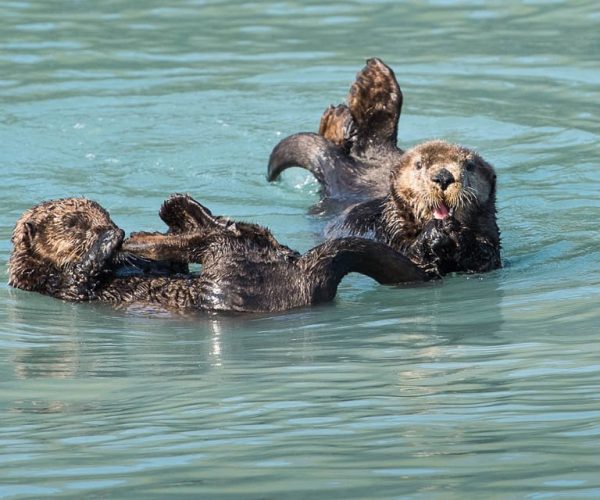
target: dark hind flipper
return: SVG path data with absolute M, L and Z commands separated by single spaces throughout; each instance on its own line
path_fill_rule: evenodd
M 267 180 L 272 181 L 278 178 L 281 173 L 289 167 L 296 166 L 303 168 L 311 172 L 323 187 L 323 191 L 326 196 L 336 194 L 342 189 L 349 169 L 357 168 L 357 161 L 346 155 L 343 150 L 322 136 L 314 133 L 298 133 L 283 139 L 272 151 L 269 160 Z
M 353 118 L 348 106 L 342 104 L 337 106 L 330 105 L 324 112 L 321 118 L 318 133 L 332 143 L 342 148 L 344 151 L 349 152 L 356 132 Z
M 214 216 L 210 210 L 198 202 L 189 195 L 176 193 L 171 195 L 163 203 L 159 212 L 159 216 L 169 227 L 169 233 L 177 233 L 192 232 L 209 228 L 220 227 L 227 226 L 228 220 L 221 217 Z
M 351 87 L 347 99 L 349 109 L 355 121 L 356 131 L 356 139 L 354 143 L 353 152 L 359 155 L 369 148 L 381 146 L 396 146 L 397 138 L 397 130 L 403 99 L 401 91 L 393 71 L 378 58 L 367 59 L 367 65 L 358 73 L 355 81 Z

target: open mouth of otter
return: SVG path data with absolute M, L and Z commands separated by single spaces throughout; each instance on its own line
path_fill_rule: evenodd
M 443 220 L 454 215 L 454 211 L 455 211 L 454 207 L 449 207 L 441 200 L 438 205 L 433 208 L 432 211 L 434 218 L 439 220 Z

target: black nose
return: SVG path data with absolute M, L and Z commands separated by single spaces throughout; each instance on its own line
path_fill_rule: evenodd
M 455 181 L 454 177 L 448 170 L 444 168 L 439 171 L 431 178 L 433 182 L 439 184 L 442 190 L 445 190 L 449 185 Z

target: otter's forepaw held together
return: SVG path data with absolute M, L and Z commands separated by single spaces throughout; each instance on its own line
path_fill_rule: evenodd
M 424 229 L 410 246 L 407 253 L 410 258 L 428 272 L 435 274 L 439 273 L 443 274 L 453 269 L 451 263 L 457 248 L 456 241 L 453 233 L 448 229 L 454 225 L 443 220 L 433 219 L 427 223 Z
M 57 292 L 58 297 L 69 300 L 79 301 L 96 300 L 96 291 L 100 283 L 102 273 L 107 273 L 108 263 L 114 256 L 124 237 L 124 232 L 120 229 L 109 229 L 100 234 L 88 251 L 80 260 L 68 265 L 63 274 L 63 282 Z
M 450 249 L 454 247 L 456 243 L 452 235 L 452 233 L 456 231 L 458 223 L 455 221 L 433 219 L 427 224 L 417 240 L 421 245 L 430 249 L 431 249 L 434 254 L 437 254 L 445 249 Z
M 461 227 L 460 223 L 457 219 L 452 216 L 449 216 L 444 219 L 440 220 L 434 220 L 438 223 L 437 225 L 441 231 L 449 235 L 452 233 L 456 233 L 460 231 Z

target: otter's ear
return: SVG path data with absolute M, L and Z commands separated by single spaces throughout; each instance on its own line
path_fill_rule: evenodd
M 29 247 L 32 243 L 34 237 L 37 231 L 34 223 L 30 222 L 25 222 L 16 227 L 12 237 L 12 242 L 15 247 L 20 246 L 24 246 Z
M 159 212 L 159 216 L 169 227 L 170 232 L 189 232 L 222 226 L 223 223 L 219 220 L 220 218 L 213 216 L 211 211 L 188 195 L 178 194 L 173 194 L 164 202 Z
M 35 226 L 32 222 L 26 222 L 24 226 L 25 234 L 26 237 L 28 241 L 32 241 L 35 235 L 37 230 Z

